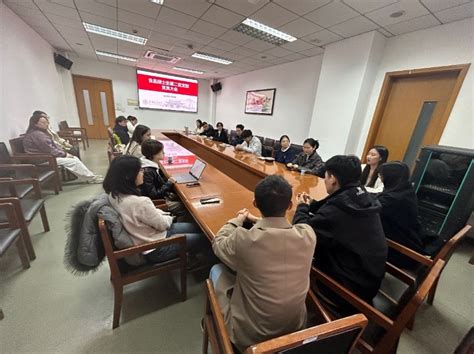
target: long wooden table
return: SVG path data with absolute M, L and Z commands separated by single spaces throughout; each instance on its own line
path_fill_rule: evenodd
M 289 221 L 293 217 L 296 206 L 295 196 L 299 193 L 306 192 L 316 199 L 322 199 L 327 195 L 323 180 L 313 175 L 302 175 L 298 172 L 287 170 L 283 164 L 274 162 L 266 162 L 261 160 L 255 155 L 247 152 L 237 151 L 233 148 L 200 136 L 189 135 L 176 131 L 167 131 L 153 130 L 152 132 L 158 140 L 172 140 L 205 162 L 207 166 L 201 178 L 199 187 L 188 187 L 184 184 L 176 184 L 176 191 L 186 206 L 208 237 L 210 241 L 226 221 L 234 217 L 241 208 L 248 208 L 254 215 L 260 215 L 258 211 L 252 204 L 256 184 L 266 176 L 275 174 L 282 175 L 293 187 L 294 205 L 288 214 Z M 218 204 L 201 205 L 200 198 L 215 196 L 222 201 Z M 189 168 L 183 169 L 169 168 L 162 166 L 167 176 L 172 176 L 189 170 Z

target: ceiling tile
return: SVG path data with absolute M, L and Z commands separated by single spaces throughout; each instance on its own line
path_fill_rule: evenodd
M 441 23 L 432 15 L 426 15 L 417 18 L 402 22 L 392 25 L 386 27 L 387 30 L 395 35 L 411 32 L 439 25 Z
M 298 53 L 294 53 L 290 55 L 289 55 L 283 58 L 286 59 L 288 60 L 286 61 L 293 61 L 302 59 L 306 58 L 306 56 Z
M 208 44 L 213 41 L 214 38 L 200 33 L 189 30 L 186 34 L 187 35 L 180 37 L 188 41 L 194 42 L 207 45 Z
M 264 24 L 268 26 L 274 27 L 276 28 L 281 26 L 296 19 L 298 16 L 291 12 L 273 3 L 269 3 L 262 8 L 251 16 L 251 18 Z
M 180 27 L 167 23 L 161 21 L 156 23 L 155 24 L 153 31 L 158 33 L 167 35 L 171 35 L 175 37 L 181 37 L 186 35 L 187 31 L 187 29 Z
M 54 3 L 51 2 L 46 0 L 43 0 L 39 1 L 35 1 L 35 2 L 41 10 L 47 14 L 52 14 L 60 16 L 67 18 L 75 19 L 79 19 L 78 11 L 74 8 L 72 8 Z
M 387 26 L 414 18 L 429 14 L 428 10 L 422 5 L 418 1 L 406 0 L 401 0 L 401 1 L 383 8 L 366 14 L 366 16 L 374 21 L 381 26 Z M 389 15 L 399 11 L 403 11 L 405 12 L 402 16 L 393 18 Z
M 107 18 L 102 16 L 99 16 L 85 12 L 80 11 L 80 15 L 83 21 L 89 23 L 98 25 L 104 27 L 117 30 L 117 21 L 114 19 Z
M 210 43 L 209 42 L 209 46 L 220 49 L 225 51 L 229 51 L 234 49 L 238 46 L 236 45 L 219 39 L 216 39 Z
M 421 1 L 429 10 L 433 12 L 437 12 L 453 7 L 463 4 L 467 3 L 473 0 L 421 0 Z
M 393 34 L 381 27 L 377 30 L 377 31 L 383 35 L 388 38 L 393 37 Z
M 474 17 L 474 3 L 470 2 L 462 5 L 438 12 L 435 14 L 438 19 L 444 23 L 452 22 L 455 21 L 470 17 Z
M 128 0 L 118 0 L 118 8 L 129 12 L 134 13 L 155 19 L 160 11 L 161 6 L 151 2 L 150 0 L 136 0 L 132 1 Z
M 149 37 L 147 44 L 155 42 L 164 43 L 169 45 L 173 45 L 179 41 L 179 38 L 167 35 L 167 34 L 160 33 L 158 32 L 152 31 L 152 32 Z
M 242 57 L 255 55 L 257 52 L 257 51 L 247 48 L 243 47 L 239 47 L 233 50 L 228 52 L 229 53 L 233 53 L 242 55 Z
M 44 18 L 44 16 L 40 10 L 36 7 L 35 8 L 26 6 L 22 6 L 12 2 L 9 2 L 5 4 L 14 12 L 21 17 L 22 16 Z
M 188 56 L 193 54 L 195 52 L 201 48 L 201 47 L 191 49 L 184 46 L 179 45 L 175 45 L 170 47 L 170 51 L 173 53 L 177 53 L 179 56 L 188 55 Z
M 95 50 L 100 50 L 108 52 L 115 53 L 117 52 L 118 44 L 118 40 L 101 36 L 95 35 L 96 34 L 91 34 L 91 38 L 92 44 Z
M 106 5 L 116 8 L 117 8 L 117 0 L 95 0 L 96 2 Z
M 118 64 L 129 66 L 135 67 L 136 66 L 136 62 L 129 61 L 118 59 Z
M 202 48 L 201 47 L 200 51 L 218 56 L 222 56 L 224 52 L 223 50 L 222 50 L 207 46 L 206 46 Z
M 344 3 L 351 7 L 355 10 L 363 14 L 376 10 L 397 2 L 399 0 L 342 0 Z
M 228 31 L 228 29 L 203 20 L 198 20 L 191 28 L 191 30 L 197 32 L 213 37 L 218 37 L 227 31 Z
M 287 9 L 300 15 L 303 15 L 321 7 L 327 4 L 333 0 L 295 0 L 274 0 L 274 2 L 286 8 Z
M 122 10 L 118 9 L 118 21 L 119 21 L 140 27 L 142 28 L 153 29 L 155 22 L 155 20 L 149 17 L 137 14 Z
M 287 43 L 281 46 L 283 48 L 290 50 L 294 52 L 298 52 L 309 49 L 314 48 L 314 46 L 302 40 L 298 40 L 293 42 Z
M 44 17 L 42 18 L 38 16 L 32 17 L 23 15 L 19 15 L 24 22 L 31 26 L 35 26 L 52 27 L 46 18 L 46 17 L 42 16 Z
M 276 46 L 272 44 L 258 39 L 254 39 L 249 42 L 244 44 L 243 47 L 244 47 L 255 50 L 256 51 L 263 51 L 268 50 L 275 47 Z
M 188 29 L 196 22 L 197 18 L 194 17 L 166 7 L 162 7 L 158 17 L 158 23 L 161 21 L 172 24 L 176 26 L 182 27 Z
M 303 37 L 304 40 L 308 42 L 318 46 L 322 46 L 342 39 L 342 37 L 328 30 L 324 30 L 319 32 Z
M 341 36 L 346 38 L 354 36 L 370 31 L 377 29 L 378 27 L 376 24 L 364 17 L 359 16 L 334 26 L 330 27 L 330 30 L 340 35 Z
M 126 33 L 133 34 L 147 38 L 149 38 L 150 34 L 152 31 L 149 29 L 140 27 L 136 25 L 132 25 L 127 23 L 122 22 L 118 22 L 117 30 L 121 31 Z
M 324 51 L 324 49 L 320 47 L 316 47 L 311 49 L 299 52 L 301 54 L 309 56 L 314 56 L 322 54 Z
M 356 11 L 353 10 L 349 7 L 340 2 L 333 2 L 308 14 L 304 16 L 310 20 L 321 26 L 326 28 L 337 24 L 359 15 Z
M 77 43 L 80 43 L 84 45 L 82 46 L 90 46 L 90 40 L 85 31 L 79 32 L 65 33 L 62 29 L 57 29 L 60 30 L 62 36 L 67 40 L 69 44 L 74 45 Z
M 60 33 L 65 37 L 72 38 L 88 38 L 86 33 L 85 30 L 62 25 L 56 25 L 54 26 L 59 32 Z
M 76 19 L 68 18 L 48 13 L 44 13 L 50 22 L 51 21 L 54 25 L 55 24 L 63 25 L 75 28 L 84 30 L 84 28 L 79 16 L 78 15 Z
M 74 0 L 47 0 L 50 1 L 52 3 L 54 3 L 65 6 L 73 8 L 76 8 L 74 2 Z
M 259 59 L 258 61 L 257 59 L 248 57 L 249 58 L 244 58 L 240 60 L 243 63 L 252 65 L 257 64 L 259 63 Z
M 243 34 L 232 30 L 225 33 L 221 36 L 220 35 L 220 39 L 234 44 L 241 45 L 247 43 L 252 40 L 252 37 Z
M 36 10 L 37 10 L 37 6 L 35 4 L 32 0 L 3 0 L 3 1 L 9 8 L 13 8 L 10 6 L 18 6 L 30 8 Z
M 295 37 L 300 38 L 306 35 L 322 30 L 323 28 L 303 18 L 299 18 L 280 27 L 279 30 L 290 34 Z
M 111 19 L 116 20 L 116 8 L 114 7 L 99 3 L 92 0 L 81 0 L 79 1 L 75 1 L 76 6 L 80 11 L 84 11 L 95 15 L 105 17 Z
M 112 63 L 117 64 L 117 59 L 109 57 L 103 56 L 98 56 L 99 60 L 99 61 Z
M 264 52 L 265 54 L 269 54 L 276 57 L 285 57 L 291 54 L 293 54 L 293 52 L 286 49 L 279 47 L 277 47 Z
M 240 60 L 246 57 L 248 57 L 248 55 L 241 52 L 235 51 L 229 51 L 225 53 L 225 57 L 234 60 L 232 61 Z
M 233 27 L 245 19 L 245 17 L 225 9 L 218 6 L 213 5 L 201 18 L 202 19 L 215 24 L 222 26 L 226 28 L 231 28 Z
M 258 10 L 269 2 L 269 0 L 258 0 L 254 1 L 242 0 L 216 0 L 216 4 L 240 14 L 245 16 L 249 16 Z
M 185 0 L 166 0 L 164 4 L 165 6 L 179 11 L 195 17 L 201 17 L 211 5 L 210 3 L 205 0 L 191 0 L 193 1 Z
M 280 58 L 282 57 L 279 58 L 271 59 L 270 62 L 275 65 L 278 65 L 283 64 L 287 62 L 288 62 L 288 60 L 284 58 Z

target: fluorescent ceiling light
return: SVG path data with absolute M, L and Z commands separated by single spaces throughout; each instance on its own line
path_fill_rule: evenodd
M 221 64 L 228 65 L 232 63 L 232 61 L 224 58 L 222 58 L 208 54 L 199 52 L 195 52 L 197 53 L 192 54 L 192 57 L 219 63 Z
M 280 45 L 297 40 L 297 38 L 268 26 L 248 18 L 235 27 L 234 30 L 248 35 L 254 38 L 262 40 L 276 45 Z
M 142 37 L 115 30 L 84 22 L 83 21 L 83 25 L 86 31 L 97 34 L 130 42 L 142 45 L 145 45 L 147 41 L 147 38 Z
M 188 68 L 178 67 L 174 67 L 173 69 L 175 70 L 187 72 L 197 74 L 204 74 L 204 71 L 197 70 Z
M 108 52 L 100 51 L 101 50 L 96 50 L 96 54 L 98 55 L 110 57 L 123 60 L 132 61 L 134 62 L 137 61 L 137 58 L 130 57 L 112 53 Z
M 150 0 L 151 2 L 159 5 L 163 5 L 164 1 L 165 0 Z

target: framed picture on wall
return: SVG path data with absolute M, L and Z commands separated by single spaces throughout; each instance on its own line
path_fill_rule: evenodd
M 273 115 L 274 102 L 276 90 L 275 87 L 271 89 L 266 89 L 247 91 L 246 96 L 245 109 L 245 113 L 248 114 Z

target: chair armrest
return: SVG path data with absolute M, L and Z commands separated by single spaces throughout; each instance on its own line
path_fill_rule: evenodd
M 69 132 L 73 133 L 76 132 L 80 132 L 81 134 L 85 134 L 86 132 L 85 128 L 77 127 L 71 127 L 67 128 L 63 128 L 62 130 L 59 131 L 64 132 Z
M 12 186 L 24 184 L 31 184 L 35 193 L 35 195 L 37 199 L 41 199 L 42 198 L 42 194 L 40 185 L 38 180 L 36 179 L 30 178 L 26 178 L 24 179 L 16 179 L 4 180 L 0 180 L 0 185 L 5 185 Z
M 29 173 L 31 178 L 37 178 L 38 176 L 38 172 L 36 166 L 32 164 L 0 164 L 0 171 L 24 171 Z
M 12 205 L 15 218 L 17 225 L 13 225 L 9 218 L 7 223 L 1 223 L 0 228 L 12 227 L 13 226 L 18 226 L 19 221 L 22 216 L 23 218 L 23 211 L 21 207 L 20 200 L 18 197 L 0 197 L 0 204 L 8 204 Z
M 135 246 L 113 252 L 114 256 L 119 259 L 128 256 L 135 254 L 141 253 L 144 251 L 159 248 L 173 244 L 178 244 L 181 248 L 186 249 L 186 239 L 185 235 L 178 234 L 171 237 L 156 241 L 148 243 L 143 245 Z
M 156 208 L 166 212 L 168 211 L 168 205 L 166 204 L 155 204 L 155 206 Z
M 399 280 L 410 286 L 411 286 L 415 285 L 416 281 L 416 279 L 411 275 L 399 268 L 388 262 L 386 262 L 386 272 L 387 272 L 398 279 Z
M 7 202 L 0 201 L 0 209 L 1 209 L 5 210 L 7 217 L 8 222 L 8 226 L 12 228 L 17 228 L 18 226 L 18 222 L 16 214 L 15 207 L 12 202 L 7 203 Z
M 325 310 L 323 306 L 317 298 L 313 291 L 312 292 L 311 287 L 307 293 L 306 302 L 307 307 L 312 309 L 316 315 L 320 323 L 327 323 L 332 321 L 332 319 L 329 313 Z
M 386 240 L 389 247 L 418 262 L 424 265 L 431 267 L 433 263 L 433 261 L 429 258 L 428 257 L 414 251 L 409 248 L 387 238 Z
M 166 204 L 166 200 L 164 199 L 152 199 L 152 201 L 155 206 L 159 206 L 165 204 Z
M 352 292 L 342 286 L 334 280 L 325 274 L 314 267 L 312 267 L 311 274 L 313 276 L 319 281 L 329 288 L 339 296 L 357 309 L 367 317 L 378 325 L 388 330 L 392 327 L 394 322 L 388 317 L 384 314 L 360 298 Z

